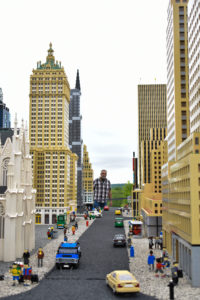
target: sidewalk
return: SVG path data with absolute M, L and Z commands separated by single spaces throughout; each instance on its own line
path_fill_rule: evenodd
M 55 266 L 55 258 L 58 247 L 60 243 L 64 241 L 64 237 L 63 230 L 62 230 L 57 239 L 53 239 L 48 243 L 44 246 L 43 250 L 44 252 L 43 267 L 38 268 L 37 251 L 36 251 L 31 255 L 30 260 L 30 266 L 32 266 L 32 273 L 34 274 L 38 274 L 39 278 L 39 281 L 43 279 L 46 274 Z M 31 286 L 25 286 L 22 284 L 16 286 L 12 286 L 13 280 L 12 281 L 12 276 L 9 272 L 9 271 L 4 274 L 5 278 L 3 281 L 0 281 L 0 297 L 10 296 L 15 294 L 22 293 L 31 289 L 38 285 L 37 283 L 31 284 L 29 285 Z M 86 227 L 86 222 L 83 217 L 77 217 L 78 226 L 78 230 L 76 231 L 75 235 L 72 235 L 71 229 L 67 234 L 68 238 L 68 242 L 73 242 L 77 241 L 82 234 L 86 231 L 88 227 Z M 89 220 L 89 226 L 95 221 L 93 220 Z
M 167 286 L 171 277 L 167 277 L 163 278 L 159 277 L 155 277 L 155 272 L 149 271 L 147 262 L 147 258 L 149 254 L 149 247 L 147 238 L 132 238 L 132 243 L 134 247 L 134 252 L 135 256 L 130 258 L 130 248 L 128 248 L 129 262 L 130 271 L 136 278 L 140 283 L 141 292 L 147 295 L 157 297 L 157 299 L 169 299 L 169 287 Z M 191 287 L 190 283 L 186 276 L 182 277 L 184 278 L 179 278 L 179 282 L 178 286 L 174 287 L 174 295 L 175 299 L 180 300 L 195 300 L 200 299 L 200 288 L 195 288 Z M 161 256 L 161 250 L 157 249 L 152 249 L 154 254 L 156 258 Z M 127 220 L 124 220 L 124 227 L 126 235 L 127 237 L 129 229 Z M 167 271 L 171 274 L 171 269 Z M 128 216 L 125 213 L 124 216 Z

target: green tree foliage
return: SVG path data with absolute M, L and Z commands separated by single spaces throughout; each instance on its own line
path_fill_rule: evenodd
M 120 198 L 124 198 L 126 199 L 114 200 L 112 202 L 112 206 L 115 207 L 121 207 L 127 204 L 128 204 L 127 197 L 130 196 L 131 196 L 132 185 L 129 181 L 127 184 L 125 184 L 122 186 L 113 187 L 112 190 L 112 199 Z M 109 206 L 109 202 L 108 200 L 108 204 Z
M 133 184 L 129 183 L 131 182 L 129 180 L 128 183 L 123 186 L 123 195 L 126 199 L 128 196 L 131 196 L 131 192 L 133 188 Z

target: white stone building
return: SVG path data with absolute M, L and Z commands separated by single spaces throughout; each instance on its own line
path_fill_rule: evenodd
M 15 124 L 14 133 L 12 139 L 8 138 L 3 146 L 0 146 L 0 189 L 1 193 L 0 196 L 0 260 L 5 261 L 12 261 L 18 258 L 22 257 L 24 250 L 27 249 L 30 251 L 35 248 L 35 197 L 36 191 L 32 187 L 32 176 L 31 157 L 29 151 L 28 130 L 24 128 L 23 121 L 20 130 L 17 130 L 17 120 L 15 120 Z

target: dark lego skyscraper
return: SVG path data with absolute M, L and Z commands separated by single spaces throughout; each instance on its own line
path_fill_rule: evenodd
M 77 70 L 77 73 L 75 89 L 71 89 L 70 95 L 69 116 L 69 142 L 70 150 L 74 153 L 78 155 L 77 172 L 77 207 L 79 208 L 83 205 L 82 186 L 82 160 L 83 153 L 82 155 L 83 150 L 82 149 L 81 128 L 81 121 L 82 117 L 80 114 L 80 103 L 81 91 L 79 74 L 79 70 Z
M 9 110 L 3 102 L 3 95 L 1 87 L 0 89 L 0 128 L 10 128 L 10 115 Z

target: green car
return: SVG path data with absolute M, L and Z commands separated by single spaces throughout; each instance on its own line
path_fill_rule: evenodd
M 117 218 L 115 218 L 115 227 L 124 227 L 123 220 L 123 218 L 119 217 Z

